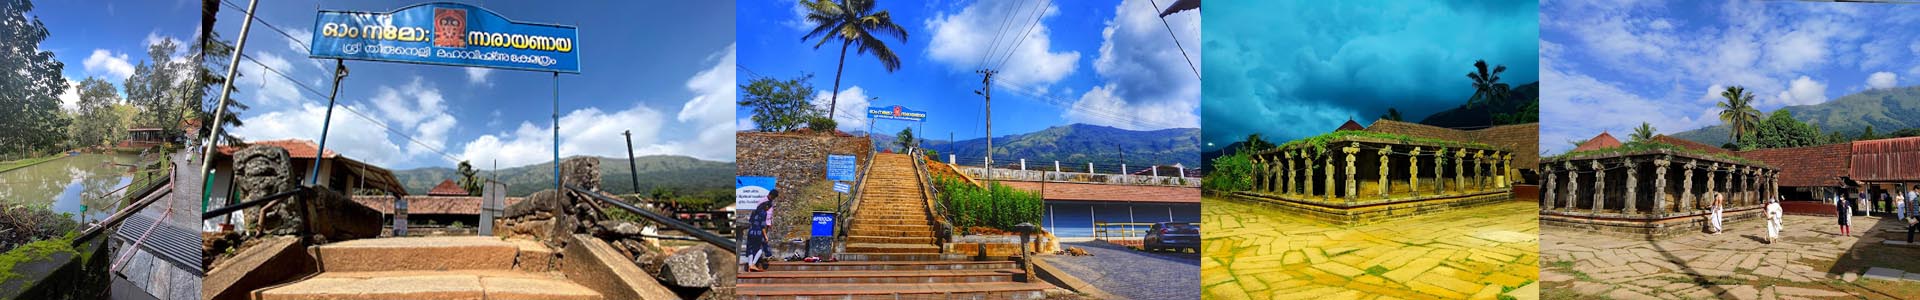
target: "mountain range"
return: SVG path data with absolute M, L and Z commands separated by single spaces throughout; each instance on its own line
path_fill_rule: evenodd
M 733 189 L 733 178 L 737 165 L 732 162 L 707 161 L 685 156 L 654 155 L 634 158 L 639 180 L 639 191 L 644 192 L 652 191 L 655 187 L 673 189 L 683 195 L 703 191 Z M 552 188 L 553 180 L 553 163 L 549 162 L 498 170 L 498 180 L 506 184 L 509 196 L 525 196 L 537 191 Z M 394 171 L 395 176 L 411 195 L 424 195 L 430 189 L 444 180 L 459 180 L 456 169 L 443 167 L 428 167 L 417 169 Z M 628 159 L 597 157 L 600 161 L 602 188 L 615 194 L 635 193 L 633 180 L 635 173 L 629 170 Z M 482 169 L 479 173 L 481 177 L 491 177 L 495 172 Z M 486 168 L 483 164 L 475 168 Z
M 1868 90 L 1844 96 L 1824 103 L 1782 107 L 1799 120 L 1817 126 L 1824 133 L 1838 132 L 1849 137 L 1856 136 L 1870 127 L 1878 134 L 1887 134 L 1901 129 L 1920 128 L 1920 85 L 1887 89 Z M 1731 142 L 1729 127 L 1723 124 L 1709 126 L 1672 134 L 1672 136 L 1717 146 Z M 1772 111 L 1761 113 L 1761 119 L 1767 117 Z
M 1199 165 L 1199 128 L 1179 128 L 1139 131 L 1105 126 L 1075 123 L 1068 125 L 1056 126 L 1028 133 L 1006 135 L 994 138 L 993 150 L 997 165 L 1017 164 L 1019 159 L 1026 159 L 1030 165 L 1051 165 L 1051 161 L 1059 161 L 1065 166 L 1077 165 L 1083 168 L 1086 163 L 1094 163 L 1103 170 L 1117 167 L 1122 163 L 1132 166 L 1181 164 L 1190 167 Z M 926 139 L 923 135 L 922 146 L 937 151 L 943 158 L 952 153 L 960 160 L 980 161 L 986 152 L 986 139 L 980 138 L 949 142 L 937 139 Z M 891 149 L 896 137 L 889 134 L 873 134 L 877 149 Z

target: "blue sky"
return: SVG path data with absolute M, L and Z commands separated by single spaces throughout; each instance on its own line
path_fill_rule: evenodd
M 1392 107 L 1400 111 L 1407 121 L 1418 121 L 1428 115 L 1463 104 L 1474 93 L 1467 75 L 1478 58 L 1509 67 L 1500 80 L 1515 86 L 1538 81 L 1536 67 L 1538 27 L 1535 0 L 1467 3 L 1463 1 L 1241 1 L 1207 1 L 1209 22 L 1203 32 L 1206 59 L 1203 114 L 1203 149 L 1214 150 L 1257 133 L 1276 143 L 1329 132 L 1350 118 L 1365 126 Z
M 1542 128 L 1541 149 L 1549 154 L 1563 152 L 1573 147 L 1567 141 L 1586 139 L 1607 130 L 1619 136 L 1646 121 L 1661 133 L 1673 133 L 1719 124 L 1715 107 L 1725 86 L 1743 86 L 1755 95 L 1758 110 L 1769 113 L 1785 106 L 1817 104 L 1868 89 L 1913 85 L 1920 73 L 1920 5 L 1855 4 L 1776 1 L 1550 1 L 1541 8 L 1542 120 L 1581 120 L 1577 122 L 1547 122 Z
M 995 136 L 1030 132 L 1061 124 L 1086 123 L 1132 129 L 1198 128 L 1199 81 L 1168 33 L 1169 25 L 1196 64 L 1199 60 L 1199 13 L 1192 11 L 1171 15 L 1164 26 L 1148 0 L 1104 1 L 1052 1 L 1042 10 L 1036 10 L 1042 1 L 989 0 L 981 1 L 879 1 L 877 9 L 890 11 L 893 19 L 910 33 L 906 41 L 884 38 L 903 61 L 900 69 L 889 74 L 874 57 L 848 52 L 840 90 L 837 118 L 843 131 L 867 130 L 864 106 L 902 105 L 929 113 L 922 137 L 946 139 L 949 134 L 960 140 L 985 136 L 983 99 L 972 92 L 981 88 L 981 77 L 974 72 L 986 56 L 1006 57 L 995 80 L 993 110 Z M 801 38 L 809 28 L 795 0 L 740 0 L 739 39 L 742 71 L 738 83 L 750 82 L 754 74 L 782 79 L 812 72 L 818 107 L 827 107 L 840 49 L 830 44 L 817 50 Z M 1003 37 L 995 38 L 1008 16 L 1031 23 L 1036 11 L 1044 11 L 1025 42 L 1011 24 Z M 880 121 L 874 123 L 875 132 L 894 133 L 909 125 L 901 121 Z M 752 128 L 749 107 L 735 109 L 741 128 Z
M 89 77 L 99 77 L 111 83 L 118 89 L 133 72 L 136 65 L 151 61 L 147 54 L 147 46 L 160 40 L 170 39 L 181 45 L 174 57 L 184 57 L 188 46 L 181 40 L 193 40 L 198 22 L 198 1 L 42 1 L 33 1 L 35 7 L 29 14 L 40 19 L 50 32 L 48 38 L 39 45 L 40 49 L 55 52 L 55 58 L 66 64 L 61 73 L 70 81 L 76 83 Z M 77 89 L 69 88 L 66 95 L 62 95 L 63 107 L 72 109 L 72 103 L 78 99 Z
M 636 155 L 664 154 L 691 156 L 708 160 L 733 161 L 734 124 L 730 114 L 734 97 L 733 10 L 732 1 L 596 2 L 592 5 L 571 5 L 542 2 L 460 1 L 487 8 L 517 21 L 577 25 L 582 74 L 560 74 L 561 155 L 625 156 L 627 148 L 620 132 L 631 129 Z M 554 78 L 550 73 L 361 61 L 346 61 L 351 74 L 341 85 L 338 103 L 366 114 L 373 122 L 336 108 L 327 146 L 348 156 L 397 170 L 432 166 L 451 167 L 464 158 L 484 169 L 497 159 L 501 168 L 544 162 L 551 160 Z M 243 60 L 236 98 L 254 106 L 242 116 L 247 125 L 233 131 L 247 139 L 318 138 L 326 99 L 295 86 L 298 81 L 326 93 L 334 61 L 308 58 L 304 45 L 256 24 L 245 52 L 269 67 L 292 74 L 292 82 L 272 74 L 255 63 Z M 258 18 L 286 30 L 301 42 L 310 39 L 316 9 L 371 11 L 388 11 L 410 4 L 385 1 L 262 1 Z M 223 8 L 217 29 L 225 39 L 237 38 L 244 15 L 239 8 Z M 374 121 L 406 134 L 393 134 L 374 125 Z

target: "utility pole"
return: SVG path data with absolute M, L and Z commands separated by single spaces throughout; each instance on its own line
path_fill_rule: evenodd
M 633 153 L 631 139 L 630 130 L 626 130 L 622 133 L 625 138 L 628 150 L 629 158 L 630 172 L 632 177 L 633 193 L 637 194 L 641 193 L 637 175 L 637 167 Z
M 251 24 L 255 17 L 254 11 L 257 6 L 258 0 L 249 1 L 244 21 L 224 78 L 220 95 L 211 122 L 202 125 L 211 126 L 202 158 L 202 165 L 199 171 L 204 177 L 202 191 L 202 207 L 204 212 L 208 206 L 215 175 L 211 173 L 212 153 L 218 150 L 221 124 L 226 107 L 229 102 L 241 56 L 244 52 Z
M 993 153 L 991 127 L 991 87 L 992 77 L 998 72 L 990 69 L 983 69 L 976 72 L 983 75 L 983 89 L 975 91 L 975 93 L 984 96 L 985 110 L 986 150 L 985 158 L 986 174 L 986 179 L 991 184 L 994 176 L 992 172 L 994 168 L 992 158 Z
M 338 90 L 341 81 L 348 76 L 348 70 L 341 59 L 336 59 L 336 66 L 331 94 L 329 96 L 329 105 L 324 116 L 322 130 L 309 180 L 309 185 L 318 186 L 319 172 L 321 168 L 321 163 L 326 158 L 325 153 L 327 136 L 330 126 L 331 114 L 335 105 L 335 98 L 337 98 Z

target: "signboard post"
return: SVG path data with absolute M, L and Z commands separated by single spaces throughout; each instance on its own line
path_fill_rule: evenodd
M 857 157 L 850 155 L 828 155 L 826 179 L 834 181 L 853 181 L 857 180 Z

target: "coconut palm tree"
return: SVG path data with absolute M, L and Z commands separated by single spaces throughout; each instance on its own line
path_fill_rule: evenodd
M 1730 130 L 1730 136 L 1736 145 L 1743 136 L 1757 127 L 1760 116 L 1760 112 L 1752 106 L 1754 95 L 1740 86 L 1733 86 L 1728 88 L 1721 94 L 1726 100 L 1717 104 L 1721 111 L 1719 115 L 1720 120 L 1727 124 Z
M 1477 60 L 1474 64 L 1476 71 L 1468 73 L 1467 77 L 1473 80 L 1472 84 L 1476 91 L 1466 104 L 1470 108 L 1480 105 L 1491 105 L 1504 99 L 1509 95 L 1510 88 L 1508 84 L 1499 82 L 1499 74 L 1506 70 L 1505 65 L 1499 65 L 1490 71 L 1487 63 L 1483 60 Z
M 801 0 L 807 11 L 806 19 L 817 26 L 801 38 L 805 40 L 820 39 L 813 48 L 817 49 L 831 41 L 839 41 L 842 45 L 828 116 L 833 116 L 837 105 L 837 95 L 840 90 L 840 82 L 844 67 L 847 49 L 857 45 L 857 53 L 866 54 L 871 53 L 889 73 L 901 68 L 901 60 L 879 36 L 892 36 L 901 42 L 906 42 L 908 35 L 904 28 L 892 22 L 889 12 L 884 10 L 874 11 L 875 0 L 844 0 L 840 1 L 826 0 L 807 1 Z
M 1655 135 L 1655 129 L 1646 122 L 1642 122 L 1638 127 L 1634 128 L 1634 132 L 1630 136 L 1630 142 L 1642 142 L 1651 140 Z

